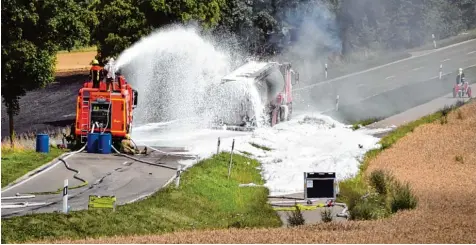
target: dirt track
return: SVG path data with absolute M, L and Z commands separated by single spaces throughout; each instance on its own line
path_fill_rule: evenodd
M 61 53 L 57 55 L 57 63 L 56 70 L 57 72 L 78 71 L 84 71 L 88 69 L 89 69 L 90 64 L 91 60 L 95 57 L 97 52 L 95 51 L 91 51 L 89 52 L 85 52 L 65 53 Z
M 473 174 L 476 170 L 476 153 L 473 149 L 476 145 L 476 101 L 461 108 L 461 120 L 457 113 L 452 113 L 448 118 L 448 124 L 442 124 L 438 121 L 432 124 L 422 126 L 402 139 L 371 162 L 367 172 L 377 169 L 384 169 L 391 170 L 398 179 L 409 182 L 419 199 L 418 207 L 414 210 L 401 212 L 388 219 L 377 221 L 348 222 L 341 224 L 326 224 L 305 226 L 300 228 L 248 229 L 243 230 L 233 229 L 226 230 L 181 232 L 162 235 L 119 237 L 73 241 L 67 240 L 55 241 L 55 243 L 240 243 L 474 243 L 476 239 L 476 188 L 476 179 Z M 457 161 L 455 156 L 461 156 L 463 161 Z

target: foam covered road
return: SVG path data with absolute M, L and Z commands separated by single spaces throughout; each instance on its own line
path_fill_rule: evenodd
M 295 104 L 305 101 L 312 108 L 338 119 L 349 121 L 364 119 L 371 117 L 387 117 L 427 102 L 451 92 L 458 68 L 465 68 L 466 77 L 470 83 L 476 82 L 476 40 L 469 41 L 437 50 L 432 50 L 422 55 L 395 62 L 356 73 L 312 84 L 301 85 L 296 87 Z M 337 95 L 339 95 L 339 111 L 334 111 Z M 444 65 L 442 69 L 443 77 L 439 80 L 440 65 Z
M 112 195 L 116 196 L 118 205 L 127 203 L 155 192 L 162 187 L 176 174 L 176 170 L 154 166 L 139 162 L 121 156 L 80 153 L 66 159 L 69 167 L 81 171 L 78 176 L 89 182 L 87 186 L 76 189 L 69 190 L 70 199 L 69 204 L 72 210 L 76 210 L 87 209 L 89 195 L 93 195 L 108 196 Z M 82 182 L 72 177 L 75 173 L 65 168 L 64 164 L 60 163 L 49 170 L 23 183 L 1 192 L 3 197 L 8 197 L 15 196 L 16 193 L 25 194 L 37 192 L 42 192 L 55 191 L 63 188 L 64 179 L 68 178 L 70 187 L 81 184 Z M 38 195 L 34 198 L 6 200 L 2 200 L 2 205 L 18 202 L 27 202 L 34 203 L 41 202 L 52 203 L 49 205 L 32 207 L 16 208 L 2 208 L 2 217 L 7 217 L 15 215 L 24 215 L 30 213 L 38 213 L 62 211 L 62 193 L 50 195 Z M 139 157 L 150 162 L 160 162 L 167 166 L 175 168 L 178 166 L 177 161 L 181 158 L 170 156 L 166 156 L 154 152 L 147 156 Z

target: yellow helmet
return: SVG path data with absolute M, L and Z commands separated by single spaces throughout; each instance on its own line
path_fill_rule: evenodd
M 92 65 L 99 65 L 99 63 L 97 59 L 93 59 L 92 61 Z
M 125 137 L 125 139 L 130 139 L 130 135 L 128 134 L 126 134 Z

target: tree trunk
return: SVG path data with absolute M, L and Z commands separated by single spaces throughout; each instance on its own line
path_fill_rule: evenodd
M 11 112 L 8 113 L 9 117 L 9 127 L 10 141 L 11 147 L 13 150 L 14 146 L 14 136 L 15 138 L 14 131 L 14 114 Z

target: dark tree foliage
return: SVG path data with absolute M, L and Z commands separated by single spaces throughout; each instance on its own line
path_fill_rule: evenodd
M 148 34 L 154 29 L 168 24 L 177 23 L 184 23 L 196 21 L 204 27 L 209 28 L 216 26 L 220 18 L 221 7 L 226 2 L 223 0 L 215 0 L 211 1 L 205 0 L 181 1 L 147 0 L 108 0 L 106 1 L 98 1 L 92 5 L 91 9 L 97 14 L 99 24 L 94 32 L 94 39 L 98 46 L 98 57 L 103 61 L 108 57 L 118 56 L 117 55 L 142 37 Z
M 9 123 L 11 142 L 13 147 L 14 125 L 13 116 L 19 113 L 19 98 L 24 95 L 27 91 L 42 87 L 54 80 L 55 55 L 57 50 L 61 48 L 71 49 L 78 43 L 87 43 L 90 38 L 87 26 L 82 20 L 83 10 L 74 0 L 29 1 L 5 0 L 2 4 L 2 21 L 2 90 L 1 95 L 9 117 Z

